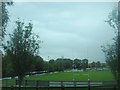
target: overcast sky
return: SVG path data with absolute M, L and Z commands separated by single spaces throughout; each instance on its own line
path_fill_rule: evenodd
M 87 58 L 90 62 L 93 61 L 98 61 L 105 62 L 105 57 L 103 52 L 102 51 L 100 46 L 109 43 L 111 43 L 114 36 L 114 30 L 104 21 L 108 19 L 109 12 L 110 13 L 114 7 L 115 7 L 116 3 L 104 2 L 100 3 L 100 2 L 89 2 L 82 3 L 84 2 L 75 3 L 71 2 L 73 3 L 66 2 L 68 3 L 63 2 L 59 3 L 54 3 L 30 2 L 23 3 L 21 2 L 16 2 L 18 3 L 14 3 L 14 6 L 8 7 L 10 18 L 10 20 L 7 32 L 11 33 L 14 28 L 14 23 L 19 17 L 22 21 L 24 19 L 25 22 L 32 20 L 33 26 L 33 31 L 40 36 L 40 39 L 44 42 L 41 44 L 40 55 L 46 60 L 48 60 L 48 55 L 50 60 L 51 59 L 55 59 L 59 57 L 64 56 L 65 58 L 69 58 L 73 59 L 77 58 L 82 59 Z

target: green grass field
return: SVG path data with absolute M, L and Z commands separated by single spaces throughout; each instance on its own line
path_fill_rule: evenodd
M 101 81 L 109 80 L 107 81 L 114 80 L 115 80 L 113 75 L 112 75 L 111 71 L 86 71 L 82 72 L 65 72 L 51 73 L 46 73 L 48 74 L 34 76 L 26 77 L 25 80 L 80 80 L 80 81 L 84 80 L 88 80 L 89 77 L 89 80 L 101 80 L 99 81 L 103 80 Z
M 85 71 L 83 72 L 62 72 L 52 73 L 48 73 L 41 75 L 32 76 L 28 77 L 25 77 L 24 80 L 35 80 L 50 81 L 54 80 L 57 81 L 63 81 L 70 80 L 85 81 L 83 80 L 87 81 L 89 77 L 89 80 L 94 81 L 111 81 L 115 80 L 113 75 L 112 75 L 111 71 Z M 8 86 L 15 85 L 15 80 L 17 79 L 12 79 L 10 80 L 3 80 L 3 84 L 5 84 L 5 86 L 10 85 Z M 75 89 L 78 90 L 89 90 L 87 89 Z M 103 89 L 92 89 L 95 90 L 105 90 Z M 59 89 L 49 89 L 52 90 L 61 90 Z M 75 90 L 73 89 L 64 89 L 67 90 Z M 41 90 L 48 90 L 46 89 L 38 89 Z M 26 89 L 29 90 L 35 90 L 33 89 Z M 106 89 L 109 90 L 113 90 L 111 89 Z

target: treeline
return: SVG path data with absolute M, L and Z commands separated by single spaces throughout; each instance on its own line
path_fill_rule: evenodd
M 74 60 L 67 58 L 59 58 L 55 60 L 52 60 L 54 59 L 49 60 L 48 65 L 48 69 L 47 70 L 48 72 L 61 71 L 75 69 L 81 70 L 82 69 L 86 70 L 87 67 L 88 69 L 88 60 L 86 59 L 81 60 L 79 59 L 74 59 Z
M 62 71 L 75 69 L 78 70 L 83 70 L 84 71 L 88 69 L 96 70 L 106 68 L 109 66 L 105 63 L 102 63 L 99 61 L 88 63 L 88 59 L 84 59 L 80 60 L 82 59 L 77 59 L 77 58 L 73 60 L 68 58 L 57 58 L 56 60 L 52 59 L 48 61 L 49 62 L 44 61 L 45 63 L 45 67 L 48 67 L 44 70 L 48 72 Z
M 78 59 L 74 59 L 74 60 L 67 58 L 57 58 L 56 60 L 52 59 L 48 61 L 43 60 L 43 58 L 39 56 L 35 56 L 31 57 L 32 59 L 31 64 L 32 62 L 32 65 L 28 71 L 28 72 L 24 73 L 27 74 L 33 74 L 29 72 L 31 72 L 40 73 L 47 72 L 47 73 L 51 72 L 62 71 L 75 69 L 78 70 L 82 70 L 84 71 L 88 69 L 86 68 L 90 68 L 93 69 L 106 67 L 106 64 L 104 63 L 100 63 L 100 61 L 96 62 L 88 63 L 88 59 L 81 59 L 83 60 Z M 3 77 L 13 77 L 17 76 L 17 72 L 14 71 L 12 65 L 10 57 L 8 55 L 4 55 L 2 65 L 2 69 L 3 69 L 2 71 Z M 26 67 L 27 69 L 27 66 Z

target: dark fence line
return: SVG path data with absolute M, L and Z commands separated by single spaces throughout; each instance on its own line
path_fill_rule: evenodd
M 48 89 L 55 88 L 57 89 L 58 88 L 62 90 L 64 90 L 66 88 L 87 88 L 89 90 L 95 90 L 92 88 L 108 88 L 107 90 L 119 90 L 117 86 L 117 82 L 115 81 L 46 81 L 32 80 L 26 80 L 22 81 L 21 87 L 19 87 L 19 84 L 17 79 L 14 85 L 7 85 L 7 84 L 5 85 L 4 83 L 3 88 L 6 88 L 6 89 L 7 90 L 7 88 L 10 88 L 13 90 L 16 90 L 22 88 L 21 90 L 23 90 L 24 87 L 24 90 L 28 90 L 28 88 L 34 88 L 34 90 L 38 90 L 41 89 L 43 90 L 44 88 L 50 90 Z M 103 89 L 105 90 L 107 89 Z

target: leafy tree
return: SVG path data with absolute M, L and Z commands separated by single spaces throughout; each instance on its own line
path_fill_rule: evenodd
M 44 71 L 48 72 L 49 70 L 49 62 L 48 61 L 44 61 Z
M 117 80 L 117 70 L 118 66 L 117 68 L 118 63 L 117 54 L 117 48 L 116 50 L 117 46 L 116 47 L 115 43 L 112 45 L 107 45 L 106 47 L 102 47 L 103 51 L 105 54 L 107 64 L 109 65 L 111 70 Z
M 100 61 L 97 61 L 96 64 L 96 68 L 101 68 L 101 65 Z
M 29 25 L 25 25 L 23 21 L 22 23 L 20 20 L 17 20 L 16 23 L 16 27 L 13 32 L 14 33 L 10 35 L 10 39 L 11 40 L 7 41 L 6 47 L 5 45 L 4 48 L 6 52 L 9 56 L 11 60 L 13 71 L 14 69 L 14 72 L 18 74 L 19 86 L 21 86 L 21 83 L 24 77 L 25 73 L 26 72 L 27 72 L 32 69 L 32 60 L 33 56 L 36 56 L 38 54 L 40 46 L 39 43 L 41 42 L 37 39 L 40 38 L 36 35 L 32 33 L 32 29 L 33 25 L 30 23 L 27 24 Z
M 32 66 L 33 64 L 33 70 L 31 71 L 43 71 L 44 69 L 44 61 L 42 57 L 38 56 L 34 56 L 33 59 L 32 63 L 33 62 Z
M 72 60 L 68 58 L 64 58 L 63 60 L 63 64 L 64 70 L 71 70 L 72 69 L 73 61 Z
M 92 62 L 90 67 L 94 69 L 96 68 L 96 63 L 94 62 Z
M 82 64 L 81 60 L 77 59 L 76 60 L 75 58 L 74 63 L 76 67 L 76 69 L 81 69 Z
M 64 65 L 63 58 L 59 58 L 57 59 L 56 59 L 55 64 L 57 67 L 56 66 L 56 71 L 63 71 L 64 69 Z
M 49 72 L 54 72 L 55 70 L 55 60 L 51 59 L 49 62 Z
M 1 43 L 0 41 L 0 46 L 1 47 L 3 43 L 3 41 L 2 43 L 5 33 L 5 29 L 7 25 L 9 18 L 8 12 L 9 13 L 6 7 L 8 5 L 9 6 L 13 5 L 13 2 L 0 2 L 0 37 Z M 1 59 L 1 58 L 2 54 L 2 52 L 1 48 L 0 49 L 0 59 Z M 0 78 L 2 75 L 0 72 Z M 1 64 L 2 62 L 2 60 L 1 60 L 0 61 Z M 2 67 L 2 65 L 0 64 L 0 67 Z M 0 71 L 1 73 L 2 72 L 1 68 Z
M 83 59 L 82 62 L 82 67 L 85 72 L 86 68 L 88 68 L 88 59 Z
M 2 23 L 0 23 L 1 26 L 2 24 L 2 30 L 1 28 L 2 32 L 2 36 L 3 38 L 5 34 L 5 30 L 7 26 L 9 19 L 9 13 L 6 7 L 8 5 L 9 6 L 13 5 L 13 2 L 0 2 L 1 6 L 0 6 L 2 11 L 1 14 L 0 21 L 2 21 Z
M 114 43 L 110 45 L 110 44 L 106 46 L 102 46 L 102 49 L 105 54 L 106 58 L 106 61 L 110 67 L 115 77 L 118 82 L 118 86 L 120 86 L 120 3 L 119 1 L 118 5 L 119 6 L 114 9 L 113 10 L 108 17 L 109 19 L 109 20 L 105 22 L 109 22 L 108 23 L 111 27 L 115 29 L 116 36 L 115 36 L 113 40 L 114 42 Z
M 5 54 L 2 59 L 3 63 L 2 61 L 2 77 L 8 77 L 9 76 L 14 77 L 15 75 L 15 73 L 13 73 L 13 68 L 12 67 L 11 60 L 10 60 L 8 55 L 6 54 Z

